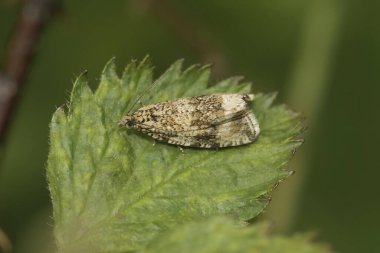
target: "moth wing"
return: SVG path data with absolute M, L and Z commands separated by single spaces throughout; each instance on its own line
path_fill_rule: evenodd
M 166 102 L 145 106 L 138 110 L 150 115 L 155 120 L 147 120 L 141 124 L 142 128 L 150 129 L 156 131 L 167 133 L 172 131 L 179 132 L 196 131 L 200 129 L 206 129 L 243 116 L 249 111 L 249 107 L 244 99 L 244 95 L 236 94 L 225 94 L 221 95 L 208 95 L 189 98 L 183 98 L 170 102 Z
M 253 142 L 257 137 L 260 131 L 258 123 L 253 113 L 247 110 L 245 113 L 235 113 L 228 116 L 223 121 L 219 121 L 217 125 L 210 125 L 210 127 L 203 129 L 174 132 L 163 131 L 147 132 L 148 135 L 155 139 L 177 145 L 204 148 L 212 148 L 234 146 L 242 145 Z
M 206 129 L 192 131 L 180 132 L 176 133 L 176 136 L 171 137 L 168 141 L 169 143 L 179 145 L 196 147 L 209 148 L 236 146 L 251 143 L 256 139 L 260 132 L 260 128 L 257 120 L 254 114 L 250 111 L 241 111 L 243 112 L 233 113 L 228 115 L 223 119 L 219 120 Z
M 169 136 L 197 136 L 202 135 L 200 136 L 207 135 L 216 135 L 216 128 L 221 125 L 236 120 L 245 116 L 250 111 L 242 111 L 233 113 L 223 116 L 219 118 L 213 118 L 208 121 L 203 121 L 201 125 L 190 127 L 185 128 L 187 129 L 180 130 L 176 130 L 178 131 L 168 129 L 168 128 L 161 127 L 159 123 L 153 125 L 149 124 L 140 124 L 141 130 L 142 132 L 147 134 L 151 133 L 155 133 L 160 135 L 160 136 L 164 135 Z
M 210 135 L 216 135 L 217 129 L 219 129 L 228 126 L 224 124 L 234 121 L 236 121 L 247 116 L 247 115 L 252 114 L 249 110 L 244 110 L 232 113 L 216 118 L 210 119 L 210 122 L 203 122 L 203 125 L 192 128 L 188 128 L 183 130 L 173 131 L 166 128 L 161 128 L 156 125 L 155 126 L 147 125 L 142 124 L 142 132 L 147 133 L 153 132 L 155 133 L 164 134 L 168 136 L 194 136 L 201 135 L 199 136 Z M 256 119 L 249 121 L 250 125 L 258 124 Z
M 210 126 L 216 126 L 224 124 L 231 121 L 237 120 L 244 117 L 251 112 L 248 110 L 240 110 L 242 111 L 233 112 L 222 116 L 214 119 L 211 123 L 210 121 Z
M 242 117 L 227 121 L 217 126 L 216 127 L 217 138 L 219 142 L 219 146 L 221 147 L 236 146 L 253 142 L 257 137 L 259 135 L 260 131 L 259 125 L 255 116 L 252 112 L 248 112 L 247 114 L 243 114 Z

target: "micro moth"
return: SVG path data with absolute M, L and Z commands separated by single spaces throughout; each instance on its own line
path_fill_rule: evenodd
M 250 143 L 256 139 L 260 132 L 259 124 L 255 116 L 249 107 L 248 103 L 254 99 L 254 94 L 213 94 L 207 95 L 184 98 L 143 106 L 133 113 L 128 113 L 119 121 L 119 126 L 135 129 L 157 140 L 171 144 L 183 146 L 202 148 L 217 148 L 222 147 L 237 146 Z

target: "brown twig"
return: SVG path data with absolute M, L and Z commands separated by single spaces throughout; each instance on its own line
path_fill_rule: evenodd
M 16 103 L 16 99 L 20 91 L 22 83 L 25 78 L 30 66 L 31 61 L 33 57 L 38 40 L 42 33 L 43 29 L 57 6 L 57 2 L 54 0 L 24 0 L 14 31 L 11 35 L 9 43 L 7 48 L 5 60 L 3 63 L 2 70 L 0 73 L 0 143 L 5 139 L 5 132 L 10 120 L 11 115 Z

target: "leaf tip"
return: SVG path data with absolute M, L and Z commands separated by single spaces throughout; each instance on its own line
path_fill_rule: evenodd
M 71 111 L 71 108 L 75 101 L 80 99 L 79 98 L 85 93 L 92 95 L 92 91 L 91 90 L 88 86 L 88 81 L 87 70 L 85 70 L 78 76 L 73 85 L 73 87 L 70 96 L 70 97 L 68 105 L 67 103 L 69 111 Z
M 138 66 L 140 68 L 144 66 L 150 66 L 151 64 L 151 58 L 149 54 L 147 54 L 140 62 Z
M 88 80 L 88 71 L 86 70 L 84 70 L 76 79 L 74 82 L 73 87 L 71 94 L 71 98 L 70 100 L 72 103 L 72 99 L 75 94 L 85 86 L 87 86 Z
M 103 69 L 102 74 L 102 78 L 106 77 L 108 79 L 117 78 L 118 80 L 118 76 L 116 72 L 116 66 L 115 61 L 116 63 L 116 57 L 112 57 L 106 64 L 104 68 Z
M 271 105 L 272 107 L 272 105 L 274 101 L 277 97 L 278 96 L 278 92 L 276 91 L 263 95 L 267 98 L 267 101 L 266 105 L 268 109 Z
M 172 71 L 176 71 L 181 72 L 183 66 L 184 60 L 185 59 L 179 59 L 173 63 L 168 69 L 167 72 Z
M 62 123 L 62 122 L 66 121 L 66 116 L 63 106 L 61 106 L 56 109 L 56 110 L 53 114 L 51 122 L 51 126 L 52 126 Z

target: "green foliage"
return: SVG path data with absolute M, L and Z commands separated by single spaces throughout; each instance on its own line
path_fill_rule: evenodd
M 202 253 L 218 253 L 222 252 L 227 253 L 292 253 L 296 252 L 309 253 L 326 253 L 331 251 L 324 245 L 311 244 L 308 237 L 300 235 L 287 238 L 278 236 L 268 236 L 268 226 L 265 224 L 258 224 L 254 226 L 243 227 L 239 227 L 230 220 L 225 218 L 217 217 L 204 222 L 194 222 L 179 226 L 167 232 L 165 232 L 152 241 L 141 253 L 178 253 L 176 252 L 187 253 L 193 252 Z
M 252 105 L 262 130 L 258 140 L 251 144 L 238 147 L 212 150 L 185 148 L 183 153 L 175 146 L 163 143 L 154 143 L 152 139 L 136 132 L 120 129 L 117 124 L 141 92 L 152 84 L 152 67 L 146 59 L 139 63 L 133 62 L 127 66 L 121 78 L 116 74 L 113 59 L 107 64 L 102 74 L 99 86 L 94 93 L 88 88 L 86 74 L 81 75 L 74 84 L 67 112 L 61 107 L 53 115 L 50 134 L 50 148 L 47 173 L 52 198 L 56 240 L 60 250 L 70 252 L 75 250 L 91 248 L 92 252 L 121 252 L 140 249 L 158 235 L 179 224 L 206 219 L 213 216 L 228 215 L 242 221 L 252 219 L 262 212 L 269 200 L 268 194 L 276 184 L 290 174 L 284 166 L 301 143 L 297 138 L 301 129 L 298 115 L 282 105 L 272 106 L 275 95 L 258 94 Z M 240 78 L 231 78 L 209 87 L 208 82 L 210 71 L 209 67 L 193 66 L 182 72 L 182 61 L 176 61 L 158 80 L 159 84 L 143 98 L 145 104 L 182 97 L 219 92 L 232 93 L 250 92 L 250 83 L 240 83 Z

